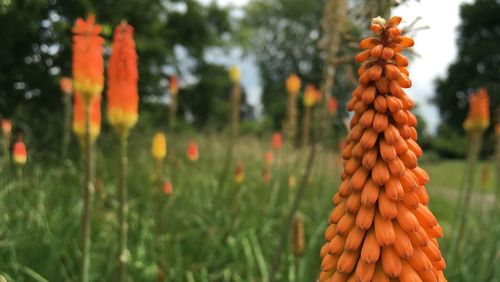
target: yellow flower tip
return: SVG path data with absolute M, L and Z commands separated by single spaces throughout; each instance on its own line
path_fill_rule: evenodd
M 285 83 L 286 89 L 289 95 L 295 95 L 299 92 L 301 85 L 301 81 L 299 77 L 295 74 L 291 74 L 287 79 Z
M 239 83 L 241 79 L 241 72 L 239 68 L 235 65 L 231 66 L 229 73 L 230 78 L 233 83 Z
M 160 161 L 164 159 L 167 153 L 167 143 L 166 138 L 164 134 L 160 132 L 157 132 L 153 137 L 151 149 L 151 154 L 155 160 Z
M 290 175 L 292 176 L 289 176 L 288 180 L 288 184 L 289 188 L 293 189 L 294 188 L 297 186 L 297 179 L 294 175 Z
M 188 145 L 186 153 L 189 160 L 193 162 L 197 161 L 199 158 L 199 151 L 197 143 L 193 141 L 191 141 Z
M 314 106 L 321 96 L 321 92 L 313 85 L 312 84 L 308 84 L 305 89 L 304 96 L 304 106 L 306 107 L 310 107 Z
M 173 96 L 174 96 L 178 95 L 179 89 L 179 82 L 177 76 L 173 75 L 168 79 L 169 83 L 168 87 L 169 93 Z
M 240 162 L 237 163 L 234 175 L 234 180 L 236 184 L 240 184 L 244 182 L 245 177 L 243 164 Z
M 18 141 L 14 144 L 13 151 L 13 160 L 16 165 L 20 165 L 21 166 L 26 164 L 27 160 L 27 153 L 25 145 L 22 141 Z
M 86 114 L 85 110 L 86 104 L 85 99 L 80 93 L 76 92 L 74 96 L 73 124 L 73 130 L 76 135 L 80 138 L 84 138 L 86 131 Z M 90 127 L 89 134 L 91 138 L 91 141 L 95 141 L 100 132 L 101 126 L 101 97 L 96 95 L 95 97 L 91 97 L 88 101 L 90 109 Z

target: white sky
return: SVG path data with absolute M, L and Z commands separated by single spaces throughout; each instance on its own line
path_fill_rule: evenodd
M 414 49 L 419 56 L 411 59 L 409 70 L 413 85 L 407 92 L 419 105 L 419 112 L 426 119 L 430 133 L 434 133 L 439 122 L 439 114 L 437 108 L 428 101 L 434 94 L 434 83 L 435 78 L 444 76 L 448 67 L 455 59 L 457 51 L 456 47 L 457 29 L 460 21 L 459 14 L 459 5 L 465 2 L 469 3 L 473 0 L 424 0 L 418 1 L 412 0 L 407 3 L 398 7 L 393 11 L 394 15 L 402 16 L 404 20 L 403 25 L 411 23 L 416 17 L 422 17 L 416 26 L 428 26 L 429 29 L 419 31 L 415 37 L 415 44 Z M 258 69 L 253 59 L 241 59 L 238 52 L 231 52 L 231 54 L 218 54 L 218 59 L 214 61 L 230 65 L 234 64 L 239 65 L 242 70 L 242 84 L 249 96 L 250 102 L 258 107 L 260 101 L 261 89 Z M 221 5 L 244 6 L 249 0 L 215 0 Z M 203 3 L 209 3 L 213 0 L 198 0 Z

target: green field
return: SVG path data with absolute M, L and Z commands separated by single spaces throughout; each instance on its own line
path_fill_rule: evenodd
M 281 230 L 296 188 L 288 188 L 288 176 L 295 175 L 299 180 L 304 170 L 308 150 L 292 150 L 284 148 L 277 155 L 271 169 L 271 181 L 266 186 L 261 179 L 264 152 L 270 147 L 270 138 L 241 137 L 237 142 L 234 160 L 227 175 L 223 172 L 226 143 L 222 137 L 213 135 L 168 136 L 169 146 L 167 159 L 164 164 L 164 175 L 174 183 L 174 193 L 168 196 L 159 192 L 159 183 L 153 183 L 153 162 L 150 156 L 150 139 L 135 133 L 131 137 L 129 165 L 129 247 L 131 255 L 129 271 L 133 281 L 156 281 L 156 253 L 160 245 L 166 264 L 168 281 L 266 281 L 269 277 L 269 266 L 276 250 Z M 33 151 L 21 178 L 5 159 L 0 174 L 0 272 L 8 281 L 77 281 L 79 265 L 79 224 L 82 205 L 81 194 L 80 161 L 75 147 L 73 158 L 62 161 L 56 155 L 39 160 Z M 279 251 L 282 256 L 281 281 L 314 281 L 320 269 L 319 249 L 323 242 L 323 233 L 332 204 L 331 200 L 339 182 L 339 161 L 330 149 L 320 147 L 300 209 L 305 227 L 306 248 L 302 258 L 295 258 L 291 252 L 291 244 Z M 117 176 L 117 147 L 112 136 L 102 136 L 97 145 L 96 191 L 93 216 L 91 277 L 93 281 L 113 281 L 116 264 L 117 240 L 117 202 L 116 198 Z M 444 255 L 449 250 L 450 224 L 464 166 L 463 161 L 440 161 L 421 165 L 430 172 L 431 180 L 428 186 L 431 197 L 431 208 L 444 228 L 446 236 L 441 241 Z M 493 228 L 474 220 L 470 249 L 464 250 L 468 257 L 466 265 L 447 270 L 449 281 L 475 281 L 473 273 L 482 267 L 478 259 L 485 255 L 487 240 L 482 242 L 474 231 L 478 228 Z M 185 144 L 192 139 L 197 140 L 200 146 L 200 160 L 194 163 L 187 161 L 185 154 Z M 234 164 L 238 160 L 244 164 L 245 180 L 240 187 L 233 182 Z M 160 205 L 162 210 L 165 234 L 159 235 L 154 221 Z M 489 183 L 485 189 L 488 193 L 493 190 L 494 174 L 491 166 Z M 475 203 L 475 212 L 487 211 Z M 480 233 L 486 239 L 488 232 Z M 477 186 L 481 185 L 478 177 Z

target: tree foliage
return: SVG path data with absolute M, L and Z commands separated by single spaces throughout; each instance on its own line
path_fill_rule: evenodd
M 141 98 L 162 95 L 166 92 L 166 76 L 177 73 L 185 86 L 205 80 L 202 76 L 212 75 L 203 69 L 211 66 L 205 59 L 205 53 L 208 48 L 224 46 L 231 29 L 228 10 L 213 4 L 206 6 L 194 0 L 176 0 L 172 1 L 152 0 L 112 0 L 108 1 L 92 0 L 51 1 L 39 0 L 20 0 L 18 1 L 0 1 L 0 38 L 3 38 L 0 47 L 0 112 L 2 116 L 16 117 L 16 124 L 28 124 L 42 136 L 57 136 L 62 106 L 58 81 L 61 76 L 71 76 L 71 28 L 77 17 L 84 17 L 91 13 L 96 14 L 97 22 L 103 26 L 103 35 L 107 41 L 106 55 L 109 55 L 113 28 L 121 21 L 125 20 L 135 28 L 136 45 L 139 58 L 139 91 Z M 226 86 L 219 85 L 213 92 L 224 91 Z M 192 78 L 185 81 L 185 77 Z M 183 54 L 180 59 L 179 52 Z
M 446 133 L 452 130 L 462 133 L 462 124 L 467 114 L 468 104 L 468 96 L 479 87 L 486 87 L 490 95 L 490 106 L 493 120 L 494 109 L 500 105 L 500 71 L 500 2 L 495 0 L 477 0 L 473 3 L 461 5 L 460 15 L 462 20 L 459 28 L 458 47 L 458 55 L 456 61 L 449 66 L 446 77 L 437 80 L 434 101 L 440 110 L 442 122 L 441 128 L 447 127 Z

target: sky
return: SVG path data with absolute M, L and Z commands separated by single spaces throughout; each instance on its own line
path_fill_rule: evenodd
M 410 60 L 409 72 L 413 85 L 407 92 L 418 105 L 418 111 L 426 121 L 430 133 L 435 133 L 439 120 L 439 114 L 437 109 L 430 101 L 434 94 L 434 79 L 445 76 L 448 66 L 455 60 L 457 52 L 456 46 L 457 28 L 460 22 L 459 13 L 459 8 L 462 3 L 469 3 L 473 0 L 424 0 L 416 1 L 412 0 L 407 3 L 401 5 L 393 10 L 393 15 L 398 15 L 404 18 L 403 26 L 412 22 L 418 17 L 420 17 L 416 27 L 427 26 L 428 29 L 418 31 L 414 37 L 415 43 L 413 49 L 418 55 Z M 262 89 L 260 84 L 259 73 L 254 59 L 250 57 L 241 58 L 241 52 L 234 50 L 227 54 L 215 53 L 208 55 L 212 61 L 229 65 L 236 64 L 242 69 L 242 85 L 249 96 L 250 103 L 260 108 L 259 102 Z M 228 5 L 240 7 L 246 4 L 249 0 L 215 0 L 221 5 Z M 200 0 L 200 2 L 208 3 L 213 0 Z

